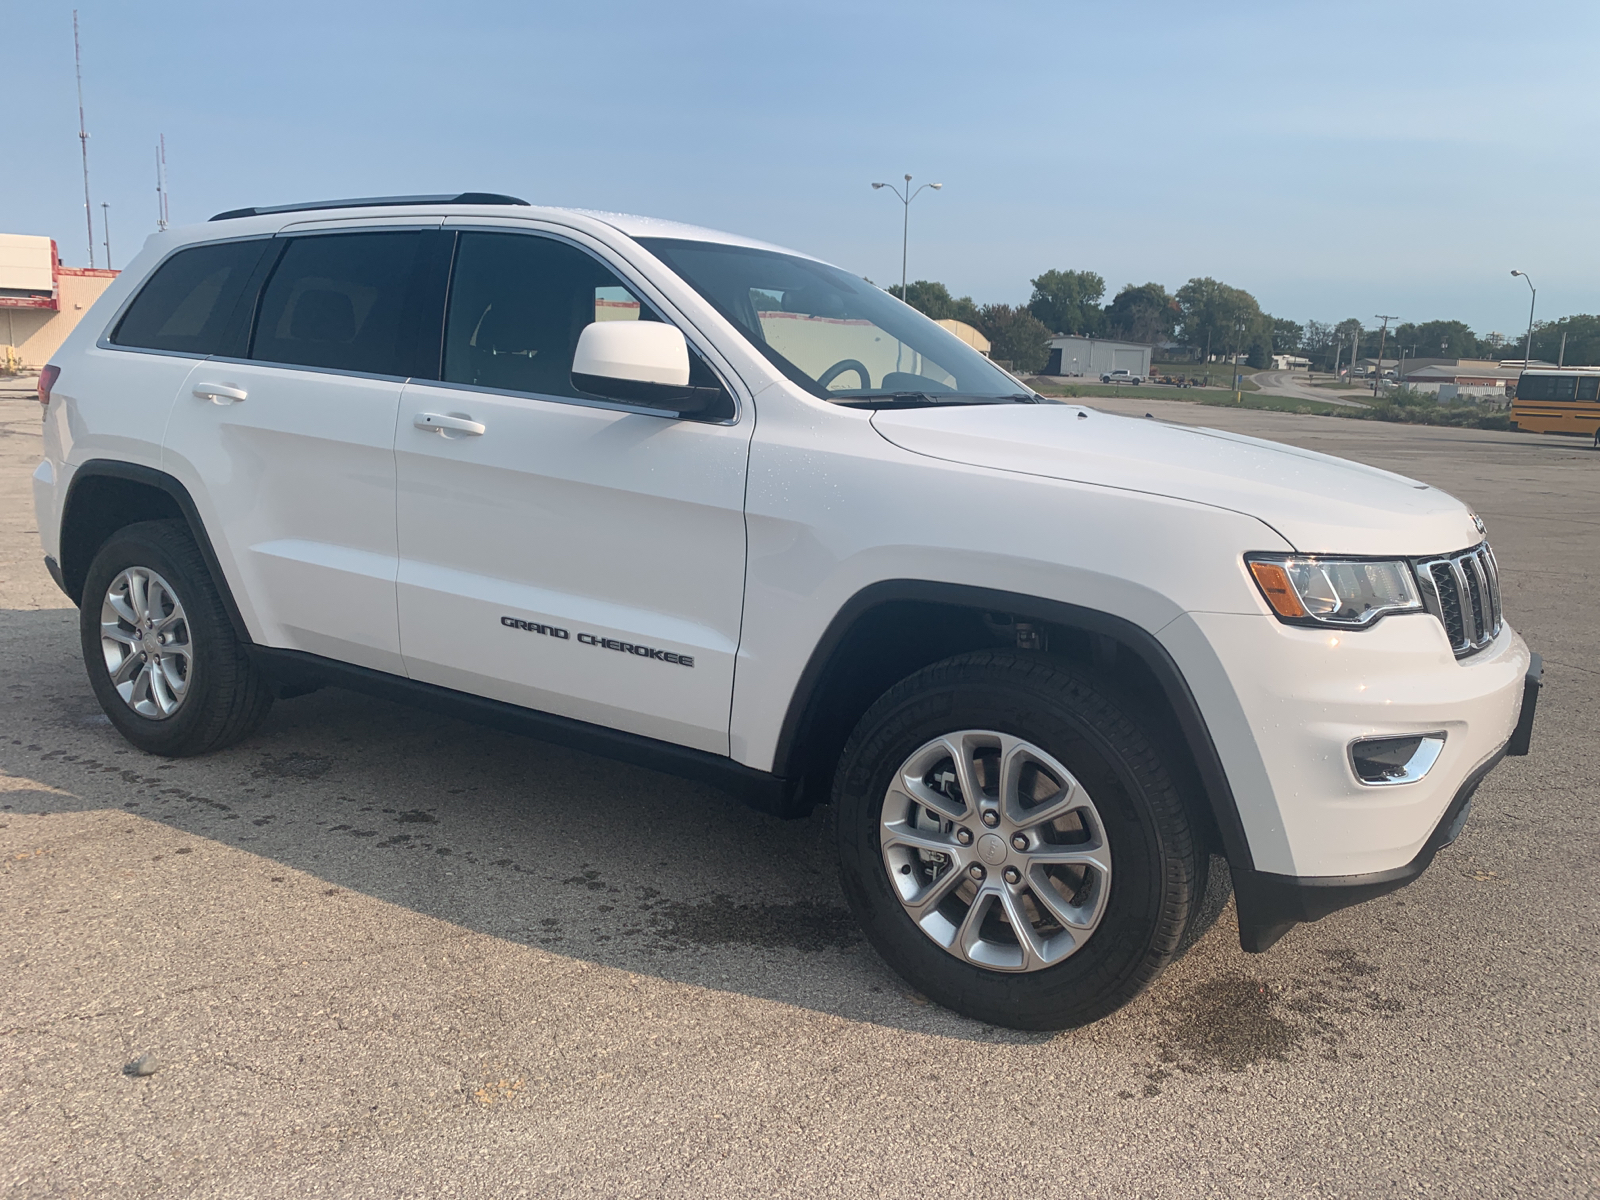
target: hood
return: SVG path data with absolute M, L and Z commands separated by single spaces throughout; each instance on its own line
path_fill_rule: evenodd
M 1254 516 L 1276 530 L 1297 550 L 1312 553 L 1414 556 L 1461 550 L 1482 539 L 1467 508 L 1448 494 L 1409 478 L 1342 459 L 1255 438 L 1152 420 L 1119 416 L 1077 406 L 1018 404 L 876 411 L 871 421 L 883 438 L 907 451 L 951 462 L 1187 500 Z

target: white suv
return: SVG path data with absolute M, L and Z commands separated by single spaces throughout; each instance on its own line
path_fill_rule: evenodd
M 1476 517 L 1447 494 L 1396 475 L 1276 444 L 1047 402 L 933 322 L 845 270 L 738 236 L 631 216 L 531 207 L 510 197 L 468 193 L 240 210 L 153 237 L 69 339 L 41 379 L 47 450 L 34 481 L 47 565 L 80 610 L 84 658 L 99 702 L 128 741 L 156 755 L 202 754 L 249 735 L 276 699 L 331 683 L 423 703 L 723 786 L 785 816 L 832 802 L 844 889 L 874 947 L 918 989 L 973 1018 L 1024 1028 L 1058 1028 L 1103 1017 L 1151 982 L 1207 918 L 1213 855 L 1227 859 L 1244 948 L 1263 951 L 1293 924 L 1404 885 L 1460 830 L 1475 786 L 1504 753 L 1527 753 L 1539 663 L 1501 616 L 1495 561 Z

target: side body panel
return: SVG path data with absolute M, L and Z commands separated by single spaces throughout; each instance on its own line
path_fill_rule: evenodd
M 762 417 L 752 449 L 747 518 L 751 546 L 745 622 L 735 694 L 731 753 L 747 765 L 772 769 L 790 700 L 812 650 L 836 612 L 861 590 L 882 580 L 927 579 L 1036 596 L 1113 614 L 1153 634 L 1191 608 L 1261 615 L 1263 607 L 1243 571 L 1242 554 L 1248 548 L 1287 548 L 1281 538 L 1256 519 L 1187 501 L 934 460 L 891 445 L 872 428 L 869 413 L 813 405 L 776 383 L 756 397 Z
M 174 402 L 162 467 L 186 486 L 201 513 L 254 640 L 263 645 L 320 654 L 380 670 L 403 673 L 394 592 L 398 558 L 394 516 L 394 431 L 401 381 L 229 360 L 208 360 Z M 246 400 L 222 404 L 192 395 L 195 386 L 217 384 L 245 391 Z
M 397 437 L 400 625 L 407 671 L 415 679 L 724 754 L 743 591 L 745 535 L 742 507 L 750 420 L 731 427 L 414 381 L 406 387 Z M 424 412 L 463 416 L 486 427 L 482 435 L 449 437 L 413 426 Z

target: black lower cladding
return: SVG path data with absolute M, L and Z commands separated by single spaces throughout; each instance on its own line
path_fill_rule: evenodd
M 1466 822 L 1474 793 L 1482 781 L 1506 755 L 1504 748 L 1467 777 L 1424 846 L 1410 862 L 1386 871 L 1344 876 L 1297 877 L 1232 867 L 1241 946 L 1246 952 L 1259 953 L 1269 949 L 1296 924 L 1314 921 L 1335 912 L 1402 888 L 1420 876 L 1430 866 L 1436 853 L 1456 840 Z
M 1507 756 L 1527 756 L 1531 749 L 1531 738 L 1537 703 L 1542 685 L 1542 656 L 1532 653 L 1529 667 L 1525 677 L 1522 704 L 1518 720 L 1506 750 Z
M 62 571 L 56 559 L 51 556 L 45 556 L 44 561 L 46 568 L 52 579 L 61 590 L 71 598 L 71 594 L 66 585 Z
M 296 651 L 251 646 L 249 652 L 282 698 L 303 693 L 324 685 L 343 687 L 620 761 L 711 784 L 731 794 L 757 810 L 781 817 L 804 816 L 795 781 L 740 764 L 728 757 L 490 699 Z

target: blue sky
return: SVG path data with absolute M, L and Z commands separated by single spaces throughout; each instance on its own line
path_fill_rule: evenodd
M 533 3 L 138 4 L 83 0 L 80 7 L 98 263 L 101 201 L 110 202 L 113 262 L 120 266 L 155 226 L 153 146 L 166 133 L 173 221 L 188 223 L 229 207 L 331 196 L 486 189 L 549 203 L 634 211 L 730 229 L 810 251 L 885 284 L 899 279 L 900 205 L 869 182 L 909 173 L 946 186 L 915 201 L 910 272 L 984 301 L 1026 301 L 1031 277 L 1050 267 L 1095 269 L 1110 286 L 1211 275 L 1252 292 L 1271 313 L 1296 319 L 1454 318 L 1514 336 L 1528 319 L 1522 268 L 1539 284 L 1541 317 L 1600 310 L 1600 243 L 1596 239 L 1599 7 L 1591 3 L 1018 3 Z M 86 262 L 70 5 L 3 0 L 9 103 L 0 176 L 0 231 L 52 235 L 70 266 Z

